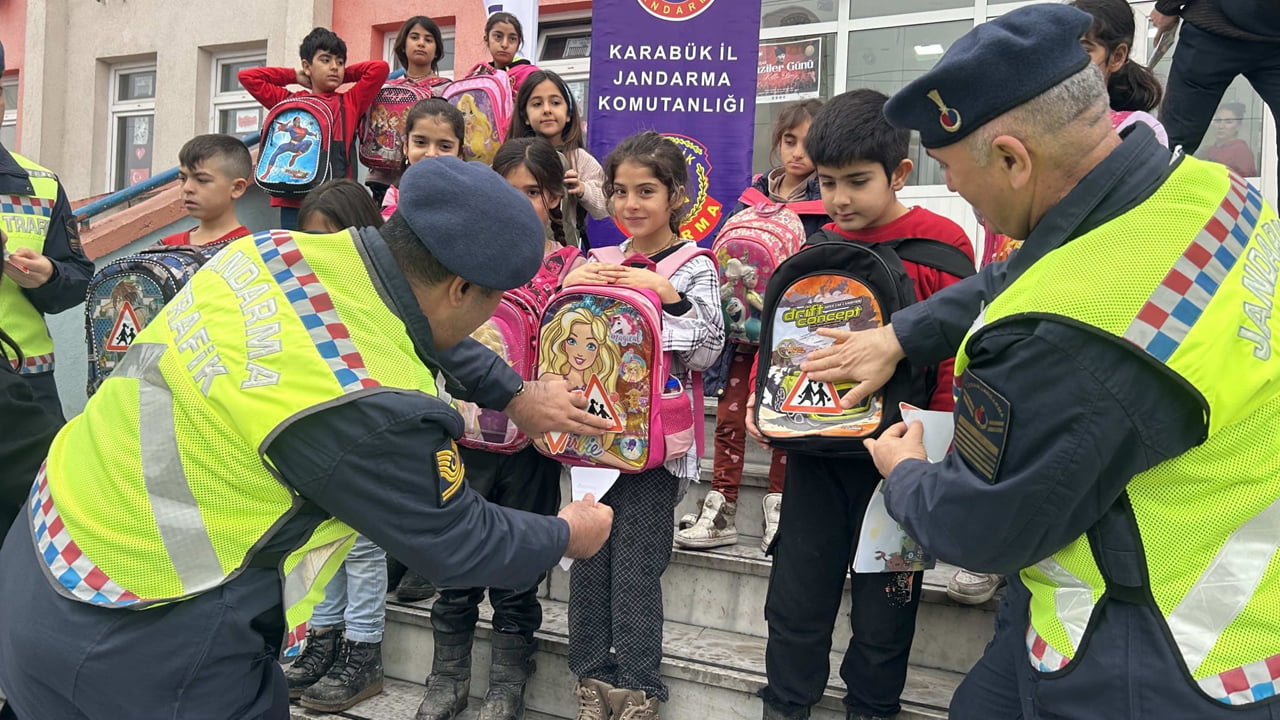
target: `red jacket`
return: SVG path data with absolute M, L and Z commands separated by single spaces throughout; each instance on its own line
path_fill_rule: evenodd
M 904 215 L 884 225 L 851 232 L 841 231 L 835 223 L 827 224 L 824 228 L 848 239 L 874 243 L 905 238 L 927 238 L 949 243 L 961 249 L 972 261 L 974 257 L 973 245 L 961 227 L 949 219 L 920 207 L 913 207 Z M 919 299 L 924 300 L 943 288 L 956 283 L 961 279 L 932 268 L 904 261 L 904 269 L 912 281 Z M 939 365 L 937 386 L 927 408 L 931 410 L 950 411 L 955 408 L 952 394 L 954 361 L 952 357 Z M 755 386 L 757 368 L 753 367 L 749 386 Z
M 238 75 L 241 84 L 252 97 L 268 109 L 290 97 L 308 95 L 321 99 L 337 114 L 342 112 L 342 119 L 335 124 L 333 140 L 342 142 L 351 150 L 359 122 L 372 103 L 388 76 L 390 68 L 384 61 L 365 61 L 346 65 L 343 83 L 355 83 L 346 90 L 328 93 L 314 93 L 307 90 L 292 92 L 286 86 L 297 84 L 297 69 L 282 67 L 260 67 L 241 70 Z M 300 207 L 301 198 L 281 198 L 271 197 L 271 207 Z M 349 167 L 349 176 L 353 176 L 356 169 L 354 160 Z

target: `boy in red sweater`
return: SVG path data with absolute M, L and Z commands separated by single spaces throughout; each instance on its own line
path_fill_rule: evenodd
M 341 144 L 348 158 L 360 119 L 368 109 L 389 74 L 389 66 L 384 61 L 367 61 L 346 65 L 347 49 L 345 42 L 331 30 L 317 26 L 304 38 L 299 49 L 301 64 L 299 69 L 280 67 L 249 68 L 239 71 L 238 78 L 244 89 L 268 110 L 287 98 L 300 95 L 309 95 L 322 99 L 340 119 L 334 123 L 332 142 Z M 297 210 L 301 205 L 302 199 L 272 197 L 271 206 L 281 208 L 281 227 L 287 229 L 297 229 Z M 348 161 L 345 177 L 353 177 L 355 163 Z M 300 85 L 304 91 L 292 92 L 286 88 L 291 85 Z M 347 83 L 355 84 L 340 94 L 338 88 Z M 296 137 L 295 142 L 306 142 L 306 137 Z M 290 159 L 282 157 L 278 161 L 287 163 Z
M 200 222 L 198 226 L 164 237 L 159 244 L 170 246 L 193 245 L 209 245 L 228 241 L 250 234 L 237 218 L 236 203 L 252 182 L 253 172 L 251 156 L 244 143 L 234 136 L 219 134 L 198 135 L 184 144 L 179 153 L 179 182 L 180 198 L 187 213 Z
M 765 611 L 769 632 L 766 656 L 767 686 L 761 690 L 765 719 L 809 718 L 809 709 L 821 699 L 827 680 L 832 631 L 864 515 L 881 476 L 869 457 L 835 458 L 788 451 L 784 496 Z M 825 105 L 812 122 L 804 147 L 816 166 L 824 207 L 834 222 L 824 228 L 851 240 L 872 243 L 904 238 L 930 238 L 953 244 L 973 259 L 973 246 L 958 224 L 918 206 L 909 208 L 896 199 L 914 165 L 907 157 L 910 132 L 893 129 L 881 114 L 887 96 L 865 88 L 842 94 Z M 847 686 L 845 702 L 848 719 L 887 718 L 899 712 L 922 583 L 920 571 L 851 575 L 852 637 L 839 673 Z M 960 279 L 934 269 L 903 262 L 921 300 Z M 938 381 L 928 409 L 951 411 L 953 359 L 938 367 Z M 760 440 L 751 411 L 747 413 L 749 432 Z

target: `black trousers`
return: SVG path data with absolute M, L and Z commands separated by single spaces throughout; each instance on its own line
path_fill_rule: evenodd
M 543 456 L 531 446 L 515 454 L 505 455 L 464 448 L 460 450 L 468 484 L 489 501 L 502 506 L 547 515 L 558 512 L 560 497 L 560 464 Z M 494 609 L 493 626 L 497 632 L 522 635 L 530 640 L 542 623 L 542 610 L 536 594 L 541 579 L 531 587 L 517 591 L 495 588 L 488 588 L 490 602 Z M 467 633 L 473 630 L 479 616 L 478 606 L 485 594 L 486 588 L 441 588 L 431 614 L 433 629 L 443 633 Z
M 1200 145 L 1225 91 L 1238 75 L 1243 75 L 1271 110 L 1280 130 L 1280 45 L 1243 41 L 1212 34 L 1183 22 L 1173 57 L 1160 117 L 1168 134 L 1171 147 L 1183 146 L 1187 153 L 1194 154 Z
M 61 423 L 66 421 L 53 371 L 21 376 L 28 382 L 36 401 L 42 405 L 49 413 Z
M 832 632 L 866 509 L 880 477 L 870 459 L 821 457 L 788 452 L 784 497 L 765 609 L 769 632 L 766 654 L 767 686 L 759 692 L 765 701 L 788 712 L 815 705 L 821 698 L 828 681 Z M 921 591 L 922 573 L 852 574 L 851 578 L 851 622 L 853 634 L 839 672 L 847 688 L 845 706 L 856 714 L 891 715 L 899 712 Z

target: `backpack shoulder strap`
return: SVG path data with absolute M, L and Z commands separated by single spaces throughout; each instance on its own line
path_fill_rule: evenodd
M 593 248 L 589 253 L 588 257 L 592 258 L 600 262 L 615 264 L 622 264 L 626 257 L 622 252 L 619 245 Z
M 701 256 L 706 256 L 714 262 L 714 256 L 707 250 L 692 242 L 687 242 L 657 264 L 656 272 L 664 277 L 669 278 L 681 267 L 696 257 Z
M 804 242 L 804 246 L 816 245 L 825 243 L 848 242 L 857 243 L 858 241 L 845 238 L 829 230 L 822 229 L 817 232 L 809 236 Z
M 902 260 L 930 267 L 957 277 L 964 278 L 975 274 L 975 268 L 972 260 L 961 250 L 953 245 L 938 240 L 927 238 L 908 238 L 891 242 L 891 246 Z
M 753 185 L 744 190 L 738 200 L 748 206 L 755 206 L 761 204 L 772 203 L 767 196 Z
M 799 215 L 827 215 L 823 200 L 815 200 L 799 201 L 785 204 L 786 207 Z

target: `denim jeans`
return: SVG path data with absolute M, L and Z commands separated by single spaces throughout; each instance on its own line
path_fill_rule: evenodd
M 317 627 L 331 627 L 345 621 L 345 638 L 355 642 L 381 642 L 385 624 L 385 599 L 387 587 L 386 552 L 362 535 L 357 537 L 354 546 L 341 567 L 325 589 L 325 598 L 314 610 L 310 625 Z

